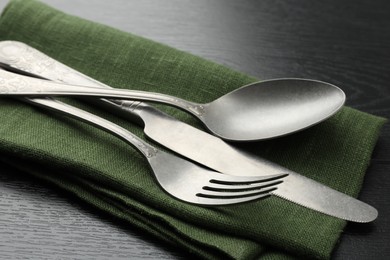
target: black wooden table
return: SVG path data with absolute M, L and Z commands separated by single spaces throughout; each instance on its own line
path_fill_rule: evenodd
M 258 1 L 226 1 L 138 0 L 94 1 L 72 0 L 44 0 L 49 4 L 66 12 L 156 40 L 263 79 L 282 77 L 295 77 L 312 78 L 327 81 L 342 87 L 348 96 L 347 105 L 363 111 L 390 118 L 390 0 L 366 1 L 362 0 L 346 1 L 331 0 L 313 1 L 280 1 L 276 0 Z M 0 166 L 0 259 L 26 258 L 43 259 L 106 259 L 151 258 L 168 259 L 190 257 L 184 253 L 161 244 L 139 231 L 117 222 L 66 194 L 27 176 Z M 366 176 L 360 199 L 379 209 L 379 218 L 372 224 L 348 224 L 340 243 L 333 255 L 333 259 L 385 259 L 390 257 L 390 175 L 390 127 L 387 123 L 383 129 Z M 0 0 L 0 9 L 6 4 L 6 0 Z

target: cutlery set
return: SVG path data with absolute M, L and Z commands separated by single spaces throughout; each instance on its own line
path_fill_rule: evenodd
M 163 94 L 112 88 L 85 75 L 57 61 L 21 42 L 3 41 L 0 45 L 0 96 L 17 97 L 31 104 L 67 115 L 97 127 L 114 135 L 138 149 L 146 158 L 158 183 L 166 192 L 180 200 L 191 203 L 203 205 L 225 205 L 246 202 L 274 195 L 291 202 L 334 217 L 350 221 L 363 223 L 373 221 L 378 216 L 376 209 L 367 204 L 347 195 L 262 158 L 249 155 L 228 143 L 234 141 L 246 142 L 274 138 L 296 132 L 319 123 L 333 115 L 342 107 L 345 101 L 345 93 L 336 86 L 321 81 L 291 78 L 270 80 L 249 84 L 227 94 L 209 103 L 200 104 Z M 168 153 L 158 149 L 145 142 L 127 130 L 107 120 L 54 99 L 57 96 L 72 96 L 106 109 L 144 126 L 144 134 L 175 153 Z M 207 133 L 178 120 L 142 101 L 162 103 L 184 110 L 199 119 L 212 134 Z

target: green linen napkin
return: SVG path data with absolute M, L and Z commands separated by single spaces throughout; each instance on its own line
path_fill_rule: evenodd
M 0 162 L 41 178 L 77 196 L 97 208 L 125 221 L 131 226 L 203 258 L 266 259 L 291 259 L 304 257 L 328 259 L 346 223 L 342 221 L 293 204 L 277 197 L 240 205 L 217 207 L 201 207 L 177 201 L 162 191 L 157 185 L 145 161 L 138 152 L 118 139 L 104 132 L 75 120 L 49 113 L 14 100 L 2 98 L 0 102 Z M 208 102 L 242 85 L 252 82 L 256 79 L 192 55 L 149 40 L 108 27 L 65 14 L 37 1 L 29 0 L 12 0 L 0 17 L 0 40 L 16 40 L 24 42 L 60 61 L 98 80 L 115 87 L 138 89 L 167 93 L 198 102 Z M 243 145 L 243 149 L 268 159 L 350 195 L 357 196 L 361 187 L 367 166 L 381 127 L 386 120 L 346 107 L 335 116 L 312 128 L 290 136 L 274 140 Z M 70 99 L 63 99 L 67 102 L 109 119 L 142 137 L 142 128 L 106 112 Z M 188 123 L 201 127 L 196 120 L 176 109 L 159 106 L 163 110 Z

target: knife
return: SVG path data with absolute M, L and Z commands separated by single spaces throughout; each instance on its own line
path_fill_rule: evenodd
M 365 203 L 304 176 L 262 158 L 253 156 L 232 146 L 218 138 L 182 122 L 145 103 L 137 101 L 111 100 L 101 99 L 98 104 L 109 109 L 113 109 L 121 115 L 144 126 L 144 132 L 149 138 L 175 152 L 212 169 L 229 174 L 246 176 L 255 175 L 266 175 L 284 173 L 290 174 L 272 195 L 279 197 L 310 209 L 338 218 L 354 222 L 366 223 L 375 220 L 378 214 L 376 209 Z M 7 70 L 64 83 L 109 88 L 110 87 L 83 74 L 57 61 L 21 42 L 9 41 L 2 41 L 0 45 L 0 65 Z

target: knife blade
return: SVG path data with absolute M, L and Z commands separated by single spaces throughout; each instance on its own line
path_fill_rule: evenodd
M 242 151 L 218 138 L 180 121 L 147 104 L 135 101 L 107 100 L 103 98 L 99 104 L 109 109 L 113 109 L 125 117 L 144 125 L 144 132 L 149 138 L 173 151 L 214 170 L 228 174 L 245 176 L 254 175 L 266 175 L 284 173 L 290 174 L 272 195 L 274 195 L 297 204 L 324 214 L 349 221 L 365 223 L 375 220 L 378 214 L 376 209 L 365 203 L 313 180 L 260 157 L 255 157 Z M 32 76 L 36 76 L 59 82 L 81 85 L 110 88 L 108 86 L 89 77 L 57 61 L 23 43 L 11 41 L 2 41 L 0 45 L 0 62 L 5 69 Z

